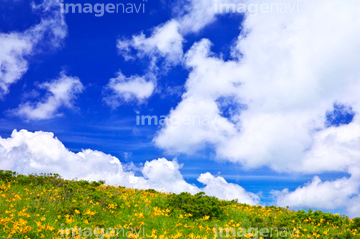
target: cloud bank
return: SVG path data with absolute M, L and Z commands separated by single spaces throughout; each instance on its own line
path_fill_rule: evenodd
M 260 201 L 258 196 L 247 191 L 239 185 L 228 183 L 221 177 L 215 177 L 208 173 L 201 175 L 197 180 L 204 184 L 205 188 L 200 188 L 186 182 L 180 172 L 181 167 L 177 161 L 169 161 L 164 158 L 161 158 L 147 162 L 141 170 L 142 176 L 135 176 L 135 171 L 126 170 L 127 167 L 120 162 L 116 157 L 97 151 L 89 149 L 76 153 L 70 151 L 51 133 L 38 131 L 33 133 L 25 130 L 18 131 L 14 130 L 10 138 L 0 138 L 0 162 L 2 170 L 11 170 L 22 174 L 37 173 L 58 173 L 67 179 L 104 180 L 109 184 L 118 185 L 134 188 L 145 189 L 153 189 L 176 193 L 187 192 L 194 194 L 201 191 L 205 191 L 209 195 L 229 200 L 237 199 L 241 202 L 251 204 L 256 204 Z
M 297 172 L 305 174 L 318 174 L 326 172 L 343 172 L 351 174 L 350 178 L 324 182 L 317 178 L 293 192 L 285 190 L 280 193 L 275 193 L 278 205 L 290 205 L 297 208 L 315 206 L 319 209 L 328 209 L 345 208 L 349 214 L 360 216 L 359 207 L 354 206 L 359 198 L 359 183 L 357 171 L 360 167 L 359 128 L 360 101 L 358 95 L 360 88 L 360 54 L 353 54 L 360 51 L 360 18 L 357 12 L 360 2 L 354 0 L 345 2 L 339 0 L 321 1 L 299 0 L 296 12 L 280 14 L 260 11 L 256 14 L 245 13 L 245 20 L 239 24 L 241 33 L 232 48 L 232 59 L 224 60 L 211 51 L 212 42 L 208 39 L 204 39 L 194 44 L 188 52 L 173 51 L 179 58 L 166 54 L 175 45 L 161 44 L 167 47 L 160 50 L 156 44 L 148 44 L 160 33 L 167 36 L 168 43 L 175 42 L 178 50 L 187 33 L 198 32 L 205 26 L 215 21 L 219 14 L 214 11 L 213 1 L 185 1 L 186 5 L 173 19 L 157 27 L 148 39 L 141 34 L 136 35 L 125 43 L 120 39 L 118 46 L 126 46 L 127 58 L 133 57 L 131 47 L 137 51 L 137 56 L 152 53 L 154 49 L 165 54 L 157 54 L 166 59 L 182 59 L 182 63 L 189 71 L 182 100 L 169 114 L 170 120 L 180 117 L 220 118 L 217 124 L 167 125 L 162 128 L 154 139 L 155 144 L 171 153 L 191 154 L 208 146 L 212 147 L 218 159 L 240 164 L 247 168 L 257 168 L 265 166 L 279 172 Z M 327 117 L 334 109 L 336 105 L 340 105 L 356 114 L 349 123 L 329 125 Z M 260 4 L 262 1 L 230 1 L 226 3 Z M 328 196 L 327 202 L 315 194 L 318 190 Z M 283 4 L 289 1 L 273 0 L 272 4 Z M 344 194 L 339 200 L 335 199 L 336 194 Z

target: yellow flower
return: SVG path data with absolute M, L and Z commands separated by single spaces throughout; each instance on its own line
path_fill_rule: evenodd
M 203 220 L 209 220 L 210 216 L 205 215 L 203 218 Z

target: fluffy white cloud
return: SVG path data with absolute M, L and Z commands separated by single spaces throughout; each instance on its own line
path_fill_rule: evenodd
M 109 82 L 105 89 L 109 94 L 104 99 L 107 104 L 115 108 L 115 107 L 119 106 L 122 101 L 129 102 L 135 100 L 141 103 L 152 95 L 155 89 L 154 77 L 151 73 L 144 76 L 140 76 L 136 75 L 128 77 L 119 72 L 116 78 L 112 78 Z
M 120 72 L 117 78 L 111 79 L 107 87 L 108 89 L 112 89 L 114 93 L 113 97 L 106 97 L 105 101 L 113 107 L 116 107 L 123 101 L 127 102 L 135 98 L 141 103 L 151 96 L 155 88 L 158 76 L 165 73 L 168 67 L 175 65 L 182 61 L 183 53 L 182 44 L 184 40 L 182 35 L 178 32 L 180 27 L 179 22 L 171 20 L 162 25 L 154 28 L 150 37 L 146 37 L 145 34 L 134 35 L 131 39 L 124 39 L 118 40 L 117 47 L 120 55 L 122 55 L 126 60 L 135 59 L 133 51 L 135 50 L 136 57 L 140 59 L 147 58 L 149 62 L 147 73 L 143 77 L 135 76 L 127 78 Z M 165 59 L 165 60 L 161 67 L 157 66 L 157 64 L 160 59 Z M 146 81 L 145 78 L 151 78 L 151 81 Z
M 344 178 L 333 181 L 328 181 L 322 182 L 319 177 L 314 177 L 312 182 L 296 189 L 295 191 L 291 192 L 287 189 L 280 191 L 272 191 L 273 195 L 277 198 L 277 204 L 280 206 L 289 206 L 293 209 L 309 208 L 313 208 L 329 210 L 344 208 L 350 217 L 355 217 L 360 215 L 360 208 L 358 207 L 360 191 L 360 184 L 359 177 L 354 175 L 350 178 Z
M 333 104 L 338 103 L 351 107 L 355 114 L 360 114 L 360 103 L 358 95 L 360 88 L 360 70 L 357 65 L 360 60 L 360 55 L 353 53 L 360 51 L 360 18 L 356 10 L 360 6 L 360 2 L 332 0 L 325 2 L 304 0 L 299 2 L 298 13 L 266 13 L 259 10 L 257 14 L 247 14 L 242 26 L 242 31 L 232 51 L 233 60 L 224 61 L 210 52 L 210 44 L 208 40 L 203 40 L 193 46 L 186 55 L 185 62 L 190 71 L 182 101 L 169 114 L 170 119 L 185 115 L 191 118 L 198 116 L 203 119 L 208 116 L 221 119 L 219 124 L 203 125 L 194 124 L 166 125 L 153 140 L 160 147 L 172 152 L 189 153 L 202 149 L 206 145 L 212 145 L 218 158 L 241 164 L 246 167 L 254 168 L 266 166 L 278 171 L 309 173 L 320 173 L 332 171 L 345 172 L 352 174 L 351 179 L 341 179 L 331 182 L 322 182 L 317 178 L 311 183 L 291 193 L 286 191 L 278 195 L 280 205 L 288 204 L 297 207 L 315 207 L 329 209 L 347 207 L 348 212 L 358 216 L 360 212 L 357 206 L 359 191 L 355 169 L 360 167 L 360 152 L 359 143 L 360 121 L 357 115 L 351 124 L 338 127 L 326 128 L 326 112 L 333 110 Z M 289 2 L 278 0 L 271 4 L 283 4 Z M 245 1 L 246 4 L 262 2 L 260 1 Z M 345 194 L 337 199 L 338 194 Z
M 140 170 L 143 176 L 135 176 L 135 171 L 128 170 L 132 167 L 127 167 L 120 162 L 117 158 L 107 154 L 89 149 L 76 153 L 70 151 L 55 137 L 53 133 L 41 132 L 42 131 L 32 133 L 25 130 L 18 131 L 14 130 L 10 138 L 0 138 L 0 164 L 2 170 L 11 170 L 22 174 L 39 173 L 58 173 L 67 179 L 104 180 L 109 184 L 145 189 L 151 188 L 168 192 L 174 192 L 178 193 L 186 191 L 193 194 L 204 190 L 186 182 L 180 172 L 181 167 L 177 161 L 169 161 L 164 158 L 162 158 L 145 163 L 144 167 Z M 258 203 L 258 198 L 253 194 L 246 191 L 238 185 L 228 183 L 222 178 L 216 178 L 208 173 L 200 176 L 198 180 L 207 186 L 204 189 L 209 195 L 216 196 L 222 199 L 237 199 L 241 202 L 252 204 Z
M 214 21 L 219 13 L 216 9 L 216 5 L 213 1 L 203 0 L 186 0 L 177 2 L 173 12 L 174 18 L 153 28 L 149 37 L 142 33 L 133 36 L 129 39 L 123 38 L 118 40 L 117 47 L 120 55 L 121 55 L 127 60 L 132 60 L 136 58 L 142 59 L 146 57 L 150 59 L 148 73 L 156 76 L 165 74 L 169 68 L 175 65 L 183 63 L 183 50 L 184 36 L 190 33 L 197 33 L 207 25 Z M 230 3 L 235 3 L 240 2 L 237 0 L 218 0 L 218 5 L 223 2 Z
M 180 61 L 183 53 L 182 46 L 183 38 L 179 31 L 179 24 L 176 20 L 172 20 L 162 25 L 157 27 L 153 31 L 151 36 L 147 38 L 142 32 L 140 35 L 134 35 L 131 40 L 126 39 L 124 40 L 118 40 L 117 46 L 121 55 L 127 60 L 133 58 L 131 50 L 133 49 L 137 50 L 137 57 L 141 58 L 145 56 L 151 56 L 155 61 L 157 57 L 162 57 L 166 58 L 169 62 L 176 63 Z
M 205 143 L 213 145 L 218 157 L 235 162 L 239 162 L 248 167 L 268 166 L 278 171 L 299 170 L 298 165 L 310 154 L 317 137 L 325 131 L 325 113 L 333 108 L 334 103 L 339 102 L 351 106 L 356 113 L 360 112 L 357 94 L 360 86 L 360 72 L 355 63 L 360 60 L 359 56 L 351 53 L 360 49 L 360 41 L 359 26 L 353 23 L 360 19 L 352 6 L 358 2 L 349 2 L 338 6 L 336 0 L 332 0 L 330 5 L 321 1 L 299 1 L 299 12 L 295 14 L 275 14 L 259 12 L 257 16 L 248 14 L 243 24 L 243 30 L 232 54 L 238 59 L 231 61 L 224 61 L 213 56 L 209 49 L 210 45 L 208 40 L 203 40 L 193 46 L 186 56 L 186 65 L 191 69 L 182 102 L 170 113 L 170 118 L 179 114 L 188 114 L 194 118 L 199 110 L 196 103 L 208 105 L 208 113 L 212 118 L 221 117 L 221 125 L 213 125 L 209 128 L 196 125 L 183 125 L 175 128 L 169 124 L 161 130 L 155 140 L 160 147 L 174 151 L 184 152 L 202 148 Z M 219 100 L 226 98 L 230 103 L 224 107 L 237 109 L 225 118 Z M 310 164 L 304 164 L 301 168 L 303 172 L 315 171 L 309 159 Z M 336 20 L 331 16 L 341 13 L 342 18 Z M 333 35 L 333 26 L 340 30 L 339 34 Z M 200 140 L 185 140 L 179 144 L 179 139 L 195 138 Z M 206 137 L 210 132 L 216 132 L 212 138 Z M 326 166 L 317 170 L 321 173 L 327 170 Z
M 192 70 L 187 81 L 185 86 L 186 92 L 182 97 L 183 99 L 175 109 L 170 112 L 169 118 L 169 122 L 179 121 L 179 124 L 168 124 L 158 132 L 157 136 L 154 140 L 157 145 L 172 152 L 192 153 L 202 148 L 207 144 L 211 144 L 216 145 L 237 133 L 236 127 L 226 118 L 221 115 L 221 111 L 216 100 L 223 96 L 231 97 L 235 96 L 237 88 L 233 86 L 239 81 L 236 72 L 236 65 L 232 62 L 225 62 L 214 57 L 209 57 L 210 41 L 204 40 L 192 47 L 186 55 L 185 60 L 186 66 Z M 185 124 L 186 118 L 190 119 L 189 123 Z
M 338 127 L 330 127 L 319 132 L 315 135 L 311 150 L 307 151 L 302 161 L 298 165 L 297 171 L 306 171 L 315 173 L 323 171 L 339 171 L 348 172 L 352 174 L 358 174 L 357 170 L 360 166 L 360 126 L 359 117 L 357 116 L 352 123 Z
M 117 46 L 121 55 L 127 60 L 134 59 L 132 49 L 136 50 L 136 56 L 140 58 L 147 56 L 152 58 L 154 63 L 156 63 L 157 58 L 161 57 L 166 59 L 167 63 L 176 64 L 181 62 L 183 54 L 183 46 L 184 38 L 183 36 L 189 33 L 197 32 L 207 25 L 215 20 L 216 13 L 214 8 L 214 4 L 212 1 L 202 0 L 194 0 L 190 1 L 179 1 L 178 3 L 182 7 L 175 7 L 174 14 L 176 17 L 163 24 L 158 26 L 153 29 L 151 34 L 148 38 L 142 33 L 138 35 L 134 35 L 131 39 L 119 39 Z
M 14 33 L 8 34 L 0 34 L 0 67 L 0 97 L 4 94 L 8 93 L 8 89 L 10 85 L 18 80 L 27 70 L 27 62 L 23 56 L 29 54 L 32 49 L 32 45 L 26 36 L 24 36 Z
M 181 0 L 176 2 L 173 8 L 173 12 L 174 18 L 152 29 L 151 36 L 147 37 L 142 33 L 135 35 L 130 39 L 119 39 L 117 46 L 121 55 L 127 60 L 134 59 L 133 49 L 137 51 L 136 56 L 140 58 L 147 56 L 151 57 L 154 59 L 161 57 L 165 58 L 170 63 L 175 64 L 181 62 L 183 54 L 183 48 L 184 36 L 190 33 L 197 33 L 205 27 L 216 20 L 216 16 L 222 14 L 227 14 L 221 11 L 223 5 L 244 3 L 244 0 L 218 0 L 214 1 L 202 0 Z
M 28 62 L 27 58 L 34 54 L 34 51 L 38 45 L 43 44 L 46 42 L 53 47 L 59 47 L 61 40 L 67 35 L 67 28 L 62 14 L 60 13 L 59 2 L 54 0 L 46 0 L 41 4 L 37 5 L 33 5 L 33 10 L 36 12 L 41 12 L 42 18 L 41 22 L 22 33 L 16 32 L 6 33 L 8 34 L 0 33 L 0 97 L 2 97 L 8 93 L 10 85 L 18 81 L 27 70 L 28 68 Z
M 243 202 L 249 204 L 259 203 L 260 199 L 258 195 L 252 193 L 246 192 L 246 190 L 237 184 L 227 183 L 225 179 L 221 177 L 215 177 L 209 173 L 199 175 L 201 176 L 197 180 L 207 186 L 202 190 L 208 195 L 215 195 L 219 198 L 230 200 L 238 199 L 239 202 Z
M 344 208 L 350 217 L 356 217 L 360 215 L 360 147 L 359 149 L 360 141 L 360 124 L 357 117 L 352 123 L 338 127 L 333 127 L 325 129 L 315 135 L 313 144 L 311 150 L 307 151 L 304 158 L 298 164 L 297 170 L 301 172 L 311 172 L 315 173 L 325 171 L 341 171 L 351 173 L 351 178 L 344 178 L 332 181 L 321 181 L 319 177 L 315 177 L 313 181 L 291 192 L 285 188 L 282 192 L 276 191 L 272 192 L 276 198 L 276 203 L 280 206 L 289 206 L 294 209 L 310 207 L 319 209 L 334 210 L 340 208 Z
M 188 184 L 183 178 L 179 169 L 182 167 L 175 161 L 169 161 L 164 158 L 159 158 L 161 159 L 150 161 L 151 162 L 146 162 L 142 170 L 142 173 L 147 183 L 147 188 L 151 188 L 168 191 L 179 193 L 184 191 L 189 192 L 193 194 L 198 192 L 201 190 L 193 185 Z M 144 185 L 140 185 L 137 187 L 144 187 Z
M 47 96 L 41 101 L 36 103 L 28 102 L 20 105 L 18 109 L 10 111 L 13 113 L 27 119 L 34 120 L 38 120 L 49 119 L 61 115 L 61 114 L 56 113 L 60 107 L 65 107 L 69 108 L 73 107 L 73 101 L 76 97 L 76 94 L 81 93 L 83 89 L 83 86 L 79 79 L 76 77 L 67 76 L 64 72 L 61 72 L 59 78 L 49 82 L 42 83 L 39 87 L 48 91 Z

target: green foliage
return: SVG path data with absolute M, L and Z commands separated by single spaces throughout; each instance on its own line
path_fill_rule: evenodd
M 245 229 L 254 228 L 277 228 L 274 234 L 266 238 L 280 238 L 277 232 L 292 231 L 297 230 L 301 238 L 315 238 L 360 239 L 360 218 L 350 219 L 346 217 L 318 211 L 292 211 L 287 208 L 271 206 L 253 206 L 239 203 L 235 200 L 231 201 L 221 201 L 214 197 L 207 196 L 203 193 L 192 195 L 188 193 L 174 194 L 164 194 L 151 189 L 146 190 L 128 189 L 122 187 L 105 185 L 105 181 L 101 180 L 94 182 L 61 179 L 59 174 L 46 174 L 20 175 L 15 172 L 7 171 L 0 171 L 0 238 L 17 238 L 21 239 L 34 238 L 64 238 L 58 233 L 63 228 L 71 228 L 75 226 L 83 228 L 119 228 L 125 230 L 125 233 L 142 228 L 146 228 L 146 234 L 139 238 L 167 238 L 214 238 L 214 232 L 220 228 L 232 229 L 241 227 Z M 128 238 L 121 235 L 117 238 Z
M 221 208 L 224 204 L 215 197 L 211 197 L 206 195 L 202 192 L 195 194 L 197 195 L 192 195 L 186 192 L 179 194 L 172 194 L 168 196 L 166 204 L 165 203 L 166 208 L 170 208 L 173 212 L 176 211 L 182 211 L 187 214 L 191 214 L 191 218 L 197 219 L 202 218 L 205 216 L 210 216 L 211 219 L 224 217 L 224 212 Z
M 8 171 L 0 170 L 0 180 L 4 181 L 8 181 L 10 180 L 18 174 L 16 172 Z
M 360 231 L 360 217 L 357 217 L 352 220 L 353 222 L 350 227 L 352 229 L 358 229 L 356 230 Z

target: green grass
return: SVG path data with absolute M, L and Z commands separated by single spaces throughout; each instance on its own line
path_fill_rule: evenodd
M 335 215 L 318 211 L 292 211 L 286 208 L 274 207 L 252 206 L 232 201 L 223 201 L 200 193 L 195 195 L 184 193 L 178 195 L 160 193 L 153 190 L 138 190 L 115 186 L 105 186 L 102 181 L 96 182 L 65 180 L 58 175 L 49 174 L 24 176 L 8 171 L 0 171 L 0 238 L 227 238 L 360 238 L 360 217 L 350 220 L 345 216 Z

